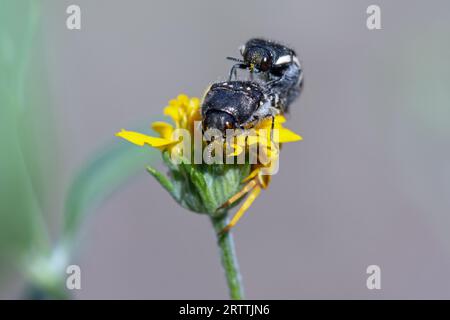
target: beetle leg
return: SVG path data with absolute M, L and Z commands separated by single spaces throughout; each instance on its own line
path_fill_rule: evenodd
M 233 217 L 229 223 L 219 234 L 223 234 L 227 232 L 232 228 L 233 228 L 248 209 L 256 198 L 258 197 L 261 190 L 261 188 L 258 184 L 250 193 L 245 201 L 238 211 Z
M 257 167 L 259 168 L 254 169 L 246 178 L 242 180 L 242 182 L 246 182 L 251 180 L 255 178 L 260 172 L 261 168 Z
M 237 69 L 247 69 L 247 65 L 240 63 L 236 63 L 238 64 L 234 64 L 231 69 L 229 74 L 229 78 L 228 81 L 232 81 L 233 75 L 235 80 L 237 79 Z
M 270 135 L 270 139 L 273 144 L 273 133 L 275 122 L 275 116 L 273 115 L 271 115 L 272 119 L 271 128 Z
M 224 208 L 228 207 L 238 200 L 254 188 L 258 183 L 259 182 L 255 179 L 252 179 L 239 191 L 227 200 L 220 208 Z

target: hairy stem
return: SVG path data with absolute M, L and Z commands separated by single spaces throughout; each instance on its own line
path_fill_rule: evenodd
M 224 269 L 225 275 L 229 289 L 230 298 L 234 300 L 240 300 L 244 298 L 242 279 L 240 273 L 232 234 L 228 232 L 222 234 L 220 233 L 227 224 L 228 219 L 226 214 L 219 217 L 211 217 L 211 219 L 216 235 L 221 258 L 221 262 Z

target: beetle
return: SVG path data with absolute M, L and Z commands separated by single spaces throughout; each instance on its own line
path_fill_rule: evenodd
M 288 112 L 289 107 L 293 101 L 297 98 L 303 85 L 303 71 L 299 60 L 294 50 L 287 47 L 274 41 L 257 38 L 253 38 L 240 47 L 240 52 L 243 59 L 239 59 L 231 57 L 226 58 L 236 62 L 232 67 L 229 74 L 229 81 L 237 78 L 237 69 L 245 69 L 249 70 L 252 79 L 254 73 L 260 74 L 260 79 L 263 80 L 270 91 L 278 96 L 279 100 L 277 107 L 283 112 Z
M 259 121 L 271 117 L 274 119 L 275 115 L 279 113 L 279 109 L 275 107 L 278 97 L 272 93 L 269 89 L 253 81 L 230 81 L 226 82 L 221 82 L 213 84 L 206 93 L 202 105 L 202 126 L 204 131 L 211 129 L 218 129 L 225 137 L 226 129 L 248 129 L 253 127 Z
M 275 115 L 279 114 L 280 110 L 275 107 L 278 97 L 268 88 L 263 85 L 253 81 L 231 81 L 227 82 L 219 82 L 212 85 L 207 91 L 204 97 L 201 110 L 202 116 L 202 127 L 204 131 L 217 129 L 222 135 L 222 141 L 229 134 L 229 129 L 233 129 L 239 131 L 253 128 L 259 121 L 271 117 L 272 121 L 271 140 L 273 140 L 272 134 L 274 126 Z M 229 231 L 239 220 L 259 194 L 259 192 L 267 187 L 270 180 L 270 175 L 264 175 L 265 171 L 261 169 L 257 169 L 256 176 L 252 177 L 241 190 L 237 192 L 224 203 L 220 208 L 227 208 L 233 205 L 243 197 L 248 194 L 247 198 L 243 204 L 227 225 L 218 233 L 222 235 Z M 208 157 L 212 156 L 216 140 L 211 138 L 211 143 L 206 147 Z M 276 144 L 272 146 L 278 148 Z

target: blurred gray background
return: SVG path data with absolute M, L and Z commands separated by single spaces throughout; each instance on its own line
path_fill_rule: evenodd
M 210 83 L 225 78 L 231 65 L 224 57 L 238 55 L 238 47 L 251 37 L 261 36 L 281 41 L 295 48 L 304 66 L 305 86 L 302 96 L 292 107 L 287 126 L 305 138 L 301 143 L 286 145 L 282 154 L 280 171 L 234 230 L 238 256 L 248 299 L 359 298 L 363 299 L 396 298 L 450 298 L 450 60 L 450 3 L 446 1 L 197 1 L 86 1 L 47 1 L 43 11 L 44 64 L 50 80 L 50 99 L 56 110 L 61 166 L 59 170 L 62 191 L 85 160 L 120 129 L 151 121 L 161 113 L 168 100 L 181 93 L 200 97 Z M 191 213 L 180 207 L 143 169 L 141 175 L 113 195 L 89 220 L 76 256 L 70 262 L 81 266 L 83 288 L 75 294 L 77 298 L 208 299 L 228 298 L 211 225 L 207 217 Z M 68 31 L 65 26 L 67 6 L 75 3 L 82 7 L 82 31 Z M 366 27 L 366 8 L 371 4 L 381 5 L 382 30 L 369 31 Z M 382 273 L 382 290 L 366 289 L 366 267 L 372 264 L 380 265 Z M 1 289 L 0 297 L 14 297 L 20 287 L 12 280 Z M 54 209 L 62 208 L 64 192 L 55 195 Z

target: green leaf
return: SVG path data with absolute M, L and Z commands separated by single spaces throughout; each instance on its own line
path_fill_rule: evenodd
M 99 204 L 114 191 L 122 185 L 131 177 L 140 172 L 144 172 L 146 166 L 155 160 L 159 155 L 159 151 L 149 148 L 140 148 L 127 142 L 114 139 L 104 150 L 97 153 L 80 171 L 73 181 L 68 193 L 65 206 L 64 229 L 64 236 L 70 239 L 75 236 L 86 215 L 94 206 Z
M 205 204 L 202 199 L 202 195 L 199 193 L 198 189 L 194 184 L 191 178 L 190 172 L 192 165 L 183 162 L 178 165 L 177 170 L 172 169 L 171 173 L 174 180 L 179 187 L 180 191 L 180 202 L 183 207 L 187 208 L 192 211 L 198 213 L 206 213 L 207 209 L 206 210 Z
M 196 170 L 203 166 L 189 165 L 182 164 L 181 166 L 184 167 L 190 178 L 190 180 L 195 188 L 197 193 L 202 201 L 203 207 L 205 207 L 206 211 L 210 213 L 214 211 L 217 206 L 214 198 L 211 194 L 209 188 L 212 186 L 208 186 L 205 180 L 203 172 Z
M 34 62 L 39 51 L 39 40 L 36 35 L 39 13 L 39 2 L 31 0 L 16 1 L 12 0 L 2 0 L 0 4 L 0 149 L 3 155 L 0 164 L 0 266 L 12 259 L 19 261 L 31 251 L 42 252 L 49 250 L 48 234 L 43 212 L 47 212 L 44 198 L 51 186 L 49 179 L 44 179 L 40 172 L 48 172 L 51 166 L 50 157 L 51 152 L 47 152 L 47 136 L 41 133 L 51 131 L 49 112 L 44 98 L 46 90 L 45 74 L 35 72 L 38 68 Z
M 172 182 L 168 179 L 166 175 L 163 174 L 154 168 L 150 166 L 147 166 L 147 171 L 160 183 L 163 188 L 167 190 L 176 201 L 179 201 L 179 198 L 177 194 L 174 186 Z

